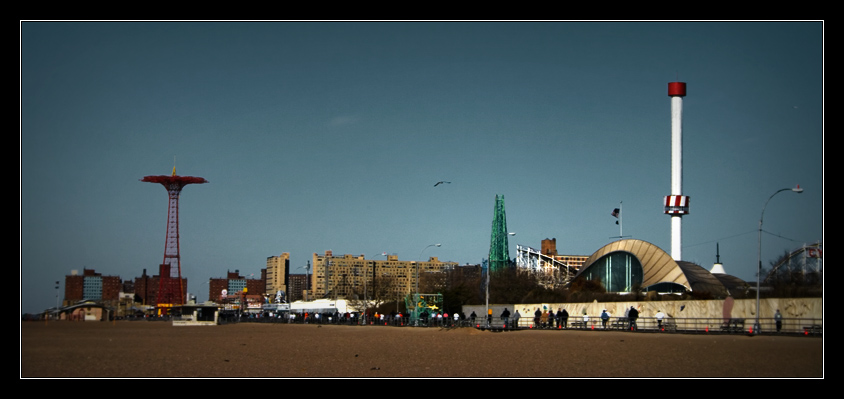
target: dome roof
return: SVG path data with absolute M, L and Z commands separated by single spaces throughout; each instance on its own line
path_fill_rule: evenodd
M 705 268 L 690 262 L 680 261 L 675 261 L 670 255 L 660 248 L 646 241 L 631 239 L 625 239 L 612 242 L 599 249 L 589 257 L 578 271 L 575 280 L 597 261 L 614 252 L 626 252 L 637 258 L 642 267 L 643 275 L 642 287 L 648 287 L 661 283 L 672 283 L 680 285 L 691 291 L 706 291 L 718 296 L 724 296 L 728 294 L 727 289 L 721 279 L 717 278 Z

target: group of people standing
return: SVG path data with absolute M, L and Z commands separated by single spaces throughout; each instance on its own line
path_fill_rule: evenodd
M 566 309 L 558 308 L 556 314 L 551 310 L 541 310 L 538 307 L 534 313 L 534 324 L 535 328 L 544 328 L 551 329 L 556 328 L 558 329 L 567 327 L 569 315 Z
M 533 320 L 533 327 L 543 329 L 555 329 L 568 328 L 568 324 L 569 314 L 566 309 L 558 308 L 556 313 L 552 310 L 536 308 Z M 518 328 L 521 315 L 517 309 L 513 315 L 506 307 L 499 317 L 503 324 L 504 328 Z M 639 312 L 635 307 L 631 306 L 625 313 L 623 320 L 627 322 L 627 328 L 633 330 L 637 329 L 637 320 L 639 316 Z M 607 328 L 611 316 L 605 308 L 601 313 L 600 317 L 603 328 Z M 577 324 L 584 328 L 588 328 L 589 322 L 589 316 L 584 309 L 582 323 L 578 322 Z M 663 319 L 666 315 L 660 311 L 655 315 L 659 328 L 661 328 Z M 492 326 L 492 310 L 489 308 L 487 316 L 487 323 Z M 474 311 L 470 317 L 474 325 L 475 316 Z
M 636 323 L 639 316 L 639 312 L 635 307 L 631 306 L 625 313 L 625 317 L 621 320 L 626 320 L 627 323 L 626 328 L 632 330 L 637 330 L 637 325 Z M 603 309 L 600 318 L 604 329 L 608 329 L 608 323 L 611 317 L 610 313 L 608 313 L 606 309 Z M 662 326 L 662 319 L 664 315 L 660 310 L 659 313 L 656 315 L 660 329 Z
M 461 313 L 454 312 L 450 314 L 447 312 L 433 312 L 429 314 L 427 310 L 424 310 L 419 316 L 420 321 L 425 325 L 432 324 L 430 325 L 445 326 L 450 326 L 457 325 L 459 321 L 465 319 L 465 316 Z
M 289 313 L 289 323 L 340 324 L 359 324 L 358 317 L 365 317 L 366 324 L 391 324 L 402 325 L 403 314 L 394 312 L 387 314 L 378 313 L 362 315 L 354 313 L 342 313 L 336 312 L 315 312 Z M 536 308 L 534 314 L 532 328 L 545 329 L 559 329 L 568 328 L 569 314 L 567 310 L 561 307 L 555 312 L 551 309 L 544 309 Z M 423 325 L 452 326 L 458 325 L 459 321 L 467 318 L 461 313 L 433 312 L 429 314 L 427 310 L 418 315 Z M 504 328 L 519 328 L 522 316 L 517 309 L 513 314 L 506 307 L 500 315 L 500 321 Z M 625 322 L 626 329 L 636 330 L 639 311 L 632 306 L 625 311 L 624 317 L 619 317 L 619 322 Z M 590 317 L 584 309 L 582 319 L 576 318 L 572 327 L 590 328 L 589 319 Z M 604 329 L 610 328 L 609 323 L 612 316 L 605 308 L 600 315 L 601 324 Z M 665 315 L 660 309 L 654 316 L 660 330 L 663 326 L 663 319 Z M 494 323 L 492 308 L 487 310 L 486 324 L 491 327 Z M 782 325 L 782 316 L 777 309 L 776 321 L 778 333 Z M 477 316 L 474 311 L 468 318 L 475 325 Z

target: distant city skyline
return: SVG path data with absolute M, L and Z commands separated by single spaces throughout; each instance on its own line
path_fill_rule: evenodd
M 167 198 L 160 189 L 139 181 L 144 176 L 169 174 L 175 163 L 178 175 L 201 176 L 210 183 L 186 188 L 180 198 L 180 255 L 189 291 L 205 301 L 208 294 L 202 283 L 234 270 L 257 275 L 268 257 L 290 252 L 290 273 L 302 274 L 313 253 L 362 254 L 368 259 L 386 251 L 410 262 L 433 255 L 444 261 L 477 264 L 488 255 L 496 195 L 505 195 L 511 259 L 518 244 L 538 248 L 542 239 L 555 237 L 560 254 L 589 255 L 620 235 L 613 212 L 623 202 L 624 235 L 670 249 L 670 217 L 663 214 L 663 197 L 670 194 L 670 82 L 685 81 L 683 194 L 690 196 L 690 214 L 683 217 L 683 259 L 711 269 L 718 243 L 725 272 L 755 282 L 759 219 L 766 199 L 779 189 L 801 185 L 803 194 L 781 193 L 766 206 L 762 247 L 763 266 L 788 251 L 823 240 L 824 110 L 824 21 L 718 22 L 149 22 L 20 21 L 21 256 L 21 311 L 30 314 L 55 306 L 55 282 L 83 267 L 127 279 L 157 273 L 164 247 Z

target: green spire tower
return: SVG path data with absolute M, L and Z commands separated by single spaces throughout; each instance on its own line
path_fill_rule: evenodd
M 489 268 L 490 272 L 498 271 L 507 267 L 509 263 L 509 254 L 508 235 L 504 202 L 504 195 L 500 196 L 496 195 L 496 199 L 494 211 L 494 218 L 492 224 L 491 240 L 489 256 Z

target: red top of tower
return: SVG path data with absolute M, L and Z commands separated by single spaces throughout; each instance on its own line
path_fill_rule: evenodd
M 175 165 L 172 173 L 170 176 L 164 175 L 150 176 L 146 176 L 140 181 L 144 182 L 148 182 L 159 183 L 165 185 L 171 185 L 175 183 L 181 186 L 189 184 L 196 184 L 209 183 L 206 179 L 200 177 L 184 176 L 180 176 L 176 175 Z
M 686 96 L 686 82 L 670 82 L 668 85 L 668 96 Z
M 140 181 L 147 182 L 159 183 L 167 185 L 173 183 L 177 183 L 181 185 L 194 184 L 209 183 L 206 179 L 200 177 L 184 176 L 179 176 L 175 175 L 171 176 L 165 175 L 160 175 L 156 176 L 146 176 Z

